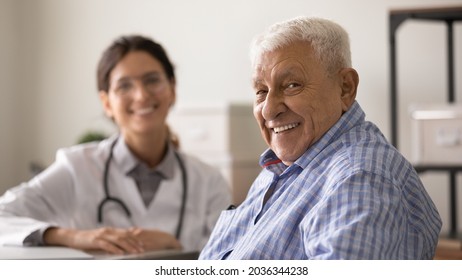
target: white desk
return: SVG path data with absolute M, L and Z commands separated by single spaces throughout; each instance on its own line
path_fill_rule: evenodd
M 44 260 L 49 259 L 94 259 L 94 256 L 79 250 L 63 247 L 31 247 L 9 246 L 0 246 L 0 259 L 7 260 L 32 259 L 40 259 Z
M 47 247 L 30 247 L 8 246 L 0 246 L 0 260 L 18 260 L 22 259 L 27 260 L 34 260 L 73 259 L 84 259 L 107 260 L 121 260 L 125 259 L 138 260 L 193 260 L 198 258 L 199 253 L 194 251 L 187 252 L 185 251 L 176 250 L 154 251 L 137 254 L 119 255 L 113 255 L 102 252 L 85 252 L 80 250 L 63 247 L 45 246 Z

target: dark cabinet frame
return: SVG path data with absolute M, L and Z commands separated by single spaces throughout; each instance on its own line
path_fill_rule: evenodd
M 398 149 L 398 102 L 396 52 L 396 33 L 400 25 L 407 20 L 413 19 L 422 20 L 441 21 L 446 23 L 447 29 L 447 58 L 448 82 L 447 103 L 455 103 L 455 76 L 454 53 L 454 40 L 453 27 L 454 21 L 462 21 L 462 6 L 458 7 L 446 7 L 418 9 L 411 9 L 391 10 L 389 13 L 390 65 L 390 95 L 391 129 L 391 143 Z M 415 168 L 418 172 L 435 171 L 447 172 L 449 175 L 449 186 L 450 190 L 449 197 L 450 223 L 449 238 L 459 238 L 457 231 L 458 230 L 457 219 L 457 173 L 462 171 L 462 165 L 416 165 Z

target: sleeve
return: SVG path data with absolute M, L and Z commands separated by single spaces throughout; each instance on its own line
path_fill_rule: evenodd
M 50 228 L 51 227 L 44 227 L 40 229 L 35 231 L 30 234 L 24 239 L 23 244 L 25 246 L 41 246 L 45 245 L 43 240 L 43 236 L 46 230 Z
M 401 202 L 401 194 L 400 189 L 381 176 L 366 172 L 359 172 L 337 183 L 313 209 L 311 217 L 306 217 L 302 224 L 302 236 L 306 253 L 310 259 L 399 259 L 399 249 L 402 244 L 397 244 L 404 239 L 400 234 L 406 233 L 406 212 Z
M 227 209 L 231 202 L 231 189 L 229 185 L 221 174 L 217 169 L 215 172 L 210 172 L 211 176 L 208 184 L 207 197 L 206 222 L 203 237 L 201 241 L 201 248 L 203 248 L 207 242 L 216 223 L 222 211 Z
M 52 165 L 28 182 L 19 185 L 7 191 L 0 199 L 0 244 L 7 245 L 27 245 L 26 238 L 35 232 L 43 232 L 48 227 L 57 225 L 68 217 L 73 205 L 72 194 L 73 182 L 68 160 L 58 152 L 57 159 Z M 32 235 L 30 238 L 36 239 Z

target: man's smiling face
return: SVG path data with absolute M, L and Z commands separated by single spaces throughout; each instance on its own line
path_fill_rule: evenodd
M 264 140 L 275 153 L 286 165 L 290 165 L 297 159 L 339 120 L 343 112 L 347 110 L 351 104 L 346 104 L 342 97 L 342 82 L 341 75 L 328 75 L 325 66 L 319 61 L 310 45 L 305 42 L 299 42 L 289 46 L 260 54 L 256 61 L 254 69 L 253 84 L 255 94 L 254 115 L 259 125 Z

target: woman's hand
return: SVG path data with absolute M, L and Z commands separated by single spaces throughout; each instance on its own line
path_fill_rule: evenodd
M 139 253 L 143 252 L 145 248 L 141 239 L 129 229 L 122 229 L 106 227 L 92 230 L 79 230 L 59 228 L 50 228 L 45 231 L 43 238 L 46 245 L 59 245 L 84 250 L 102 250 L 106 252 L 114 254 Z
M 102 250 L 109 253 L 116 254 L 130 254 L 141 253 L 145 251 L 163 250 L 170 249 L 181 249 L 182 247 L 180 243 L 175 237 L 168 233 L 156 230 L 150 230 L 138 228 L 123 229 L 106 227 L 92 230 L 80 230 L 57 228 L 52 227 L 46 230 L 43 237 L 45 245 L 56 245 L 69 247 L 82 250 Z
M 132 228 L 128 230 L 138 241 L 142 243 L 145 251 L 163 250 L 170 249 L 182 249 L 181 243 L 172 235 L 168 233 L 157 230 L 137 228 Z

